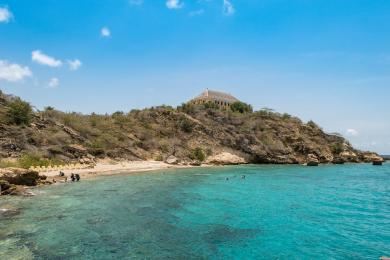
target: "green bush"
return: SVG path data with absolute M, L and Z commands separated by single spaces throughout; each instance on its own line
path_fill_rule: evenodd
M 199 160 L 197 161 L 203 162 L 206 158 L 206 156 L 204 152 L 201 148 L 197 147 L 199 148 L 194 149 L 190 155 L 190 158 L 194 160 Z
M 9 122 L 15 124 L 20 125 L 24 124 L 28 125 L 31 121 L 33 115 L 32 110 L 30 104 L 26 102 L 19 99 L 16 99 L 9 104 L 9 109 L 7 112 L 7 116 L 9 120 Z
M 313 128 L 320 128 L 318 126 L 314 121 L 310 120 L 307 122 L 307 125 Z
M 181 119 L 180 128 L 181 130 L 186 133 L 191 133 L 193 131 L 194 125 L 191 121 L 185 118 L 182 121 Z
M 249 113 L 253 112 L 253 110 L 252 106 L 243 102 L 236 102 L 232 104 L 231 105 L 230 107 L 233 112 L 245 113 Z
M 291 117 L 291 115 L 287 113 L 284 113 L 282 116 L 283 119 L 290 119 Z
M 53 111 L 56 109 L 54 107 L 50 106 L 46 106 L 45 108 L 44 106 L 44 111 Z
M 193 114 L 195 111 L 195 105 L 190 103 L 183 103 L 182 105 L 177 107 L 177 110 L 181 111 L 187 114 Z
M 344 151 L 344 147 L 342 143 L 335 143 L 337 144 L 333 144 L 331 147 L 331 151 L 332 149 L 333 154 L 339 154 Z
M 215 110 L 220 109 L 220 106 L 217 104 L 213 102 L 209 101 L 210 102 L 207 102 L 203 104 L 204 108 L 209 109 L 213 109 Z

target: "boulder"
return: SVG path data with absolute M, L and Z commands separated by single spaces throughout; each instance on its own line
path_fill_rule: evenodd
M 173 165 L 177 165 L 179 163 L 179 159 L 176 157 L 172 155 L 170 155 L 165 161 L 165 163 Z
M 217 155 L 208 157 L 206 161 L 206 163 L 210 164 L 223 165 L 234 165 L 243 164 L 247 163 L 245 159 L 236 155 L 226 152 L 224 152 Z

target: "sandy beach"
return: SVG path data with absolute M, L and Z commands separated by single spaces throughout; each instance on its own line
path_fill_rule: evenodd
M 103 160 L 98 162 L 93 168 L 80 169 L 66 170 L 62 170 L 65 174 L 69 182 L 71 173 L 79 174 L 82 180 L 102 176 L 112 175 L 124 173 L 131 173 L 152 171 L 159 170 L 175 168 L 189 168 L 193 166 L 175 165 L 168 164 L 160 161 L 125 161 L 117 162 L 109 160 Z M 59 176 L 59 169 L 54 171 L 48 171 L 40 172 L 40 175 L 44 175 L 48 177 L 48 180 L 64 181 L 66 179 Z

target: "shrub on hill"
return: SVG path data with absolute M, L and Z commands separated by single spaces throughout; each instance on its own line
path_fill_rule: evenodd
M 191 121 L 185 118 L 184 117 L 181 121 L 180 126 L 181 130 L 186 133 L 191 133 L 193 131 L 194 125 Z
M 206 158 L 206 156 L 204 152 L 201 148 L 197 147 L 199 148 L 194 149 L 190 155 L 190 158 L 194 160 L 199 160 L 197 161 L 203 162 Z
M 217 104 L 213 102 L 208 102 L 203 104 L 204 108 L 209 109 L 220 109 L 220 106 Z
M 233 112 L 246 113 L 252 113 L 253 111 L 253 110 L 252 106 L 243 102 L 234 102 L 230 107 Z
M 32 110 L 30 104 L 26 102 L 19 99 L 14 99 L 16 100 L 11 101 L 9 105 L 9 108 L 7 112 L 7 116 L 10 123 L 18 125 L 22 125 L 23 124 L 28 125 L 31 121 L 33 115 Z

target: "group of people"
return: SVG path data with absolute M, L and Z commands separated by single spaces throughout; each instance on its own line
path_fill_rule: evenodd
M 70 177 L 72 182 L 76 181 L 80 181 L 80 175 L 78 174 L 71 173 L 71 176 Z M 64 177 L 66 178 L 65 181 L 67 181 L 67 177 L 65 177 L 65 173 L 61 171 L 60 171 L 59 175 L 60 177 Z
M 241 179 L 246 179 L 246 177 L 247 176 L 243 175 L 242 174 Z M 226 177 L 225 180 L 228 181 L 229 179 L 229 177 Z

